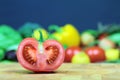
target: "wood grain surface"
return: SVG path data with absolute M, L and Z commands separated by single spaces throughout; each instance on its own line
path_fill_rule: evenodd
M 78 64 L 65 63 L 55 71 L 51 73 L 34 73 L 25 69 L 22 67 L 21 66 L 21 65 L 17 63 L 13 63 L 7 64 L 0 63 L 0 80 L 120 80 L 120 64 L 110 64 L 106 63 L 94 64 L 86 64 L 82 65 Z

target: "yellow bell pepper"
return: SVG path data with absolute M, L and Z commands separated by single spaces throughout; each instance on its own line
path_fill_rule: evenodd
M 64 45 L 67 45 L 68 47 L 73 46 L 79 46 L 80 44 L 80 35 L 77 29 L 71 24 L 67 24 L 61 27 L 59 27 L 55 25 L 51 25 L 49 28 L 49 30 L 53 30 L 53 29 L 57 31 L 55 32 L 51 35 L 54 39 L 56 39 L 57 40 Z

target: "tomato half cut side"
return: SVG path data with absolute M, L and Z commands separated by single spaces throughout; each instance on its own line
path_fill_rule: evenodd
M 54 40 L 46 40 L 43 44 L 45 51 L 45 55 L 47 56 L 46 61 L 46 66 L 45 70 L 50 70 L 53 69 L 51 70 L 56 69 L 63 63 L 65 55 L 64 50 L 61 44 L 58 42 Z
M 31 38 L 27 38 L 23 40 L 20 44 L 17 51 L 17 58 L 20 64 L 27 69 L 34 71 L 38 71 L 38 69 L 36 65 L 37 65 L 37 58 L 36 60 L 37 54 L 36 56 L 37 52 L 37 49 L 38 43 L 35 39 Z M 34 55 L 34 59 L 33 59 L 32 55 Z M 34 64 L 33 63 L 34 60 Z M 31 52 L 32 51 L 34 52 Z
M 37 72 L 46 71 L 44 72 L 50 71 L 54 71 L 56 69 L 63 63 L 65 54 L 64 55 L 64 50 L 61 44 L 58 42 L 54 40 L 47 40 L 44 42 L 43 43 L 39 42 L 33 38 L 27 38 L 23 40 L 20 44 L 17 51 L 17 57 L 20 64 L 27 69 L 32 71 Z

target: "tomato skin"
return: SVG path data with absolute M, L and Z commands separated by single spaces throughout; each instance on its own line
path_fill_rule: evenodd
M 20 44 L 17 51 L 17 58 L 20 64 L 25 68 L 32 71 L 37 72 L 45 72 L 54 71 L 56 69 L 63 63 L 65 54 L 64 55 L 64 50 L 61 44 L 58 42 L 54 40 L 46 40 L 46 41 L 42 43 L 42 45 L 44 48 L 44 53 L 41 54 L 39 48 L 39 43 L 36 39 L 32 38 L 25 38 Z M 34 53 L 32 54 L 35 54 L 37 59 L 36 63 L 34 64 L 36 65 L 32 65 L 28 62 L 27 62 L 23 56 L 23 50 L 26 45 L 28 45 L 28 44 L 32 45 L 34 48 Z M 59 51 L 59 54 L 54 62 L 54 63 L 50 64 L 49 65 L 46 61 L 48 53 L 47 54 L 46 47 L 50 46 L 54 46 L 53 45 L 57 47 Z
M 90 47 L 85 50 L 85 51 L 90 58 L 90 61 L 93 62 L 100 62 L 106 60 L 105 53 L 105 52 L 102 48 L 95 46 L 91 47 Z
M 108 36 L 108 34 L 106 33 L 102 33 L 104 34 L 99 35 L 98 39 L 101 40 Z
M 77 46 L 73 46 L 68 48 L 65 50 L 65 58 L 64 62 L 71 62 L 71 60 L 73 56 L 81 51 L 81 48 Z

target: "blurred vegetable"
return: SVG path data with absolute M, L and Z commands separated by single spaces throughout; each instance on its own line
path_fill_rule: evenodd
M 118 49 L 109 49 L 105 51 L 106 59 L 108 61 L 115 61 L 119 59 L 120 54 L 120 50 Z
M 7 51 L 5 54 L 5 60 L 16 61 L 17 61 L 16 52 L 15 50 L 10 50 L 12 51 Z
M 120 31 L 120 24 L 111 24 L 103 25 L 102 23 L 98 23 L 98 29 L 99 35 L 103 34 L 110 35 L 115 33 L 119 33 Z
M 41 25 L 40 25 L 36 23 L 26 22 L 28 23 L 26 23 L 22 26 L 20 27 L 18 31 L 19 31 L 19 32 L 22 36 L 24 38 L 28 37 L 32 37 L 32 34 L 35 29 L 41 28 Z
M 95 46 L 91 47 L 90 47 L 85 50 L 86 54 L 90 57 L 90 61 L 93 62 L 101 62 L 106 60 L 105 53 L 105 52 L 102 48 Z
M 107 61 L 103 62 L 106 63 L 118 63 L 119 64 L 120 63 L 120 59 L 117 60 Z
M 19 43 L 22 39 L 21 35 L 16 31 L 9 26 L 5 25 L 0 25 L 0 40 L 1 44 L 0 42 L 0 48 L 7 50 L 5 49 L 12 45 L 15 44 Z
M 114 43 L 110 40 L 106 38 L 102 39 L 99 41 L 99 47 L 103 48 L 104 50 L 114 48 L 116 47 L 115 43 Z
M 72 57 L 77 54 L 81 51 L 81 48 L 77 46 L 71 46 L 73 47 L 68 47 L 65 51 L 65 60 L 63 61 L 67 62 L 71 62 Z
M 83 32 L 81 35 L 81 41 L 84 46 L 88 46 L 89 44 L 94 42 L 95 41 L 95 37 L 91 34 L 87 32 Z
M 117 43 L 117 45 L 120 41 L 120 31 L 119 33 L 115 33 L 108 36 L 107 38 L 114 42 L 115 43 Z
M 100 34 L 97 38 L 100 40 L 107 37 L 109 35 L 105 33 L 101 33 L 103 34 Z
M 85 52 L 81 52 L 73 56 L 72 61 L 72 63 L 77 64 L 86 64 L 90 63 L 90 60 L 88 56 Z
M 95 30 L 89 29 L 87 30 L 86 30 L 82 33 L 86 32 L 84 33 L 88 33 L 92 35 L 96 38 L 98 36 L 98 32 Z
M 16 52 L 17 49 L 19 44 L 14 44 L 10 46 L 5 50 L 8 51 L 15 50 Z
M 5 64 L 13 63 L 13 61 L 8 60 L 4 60 L 0 62 L 0 63 Z
M 5 55 L 4 50 L 0 49 L 0 61 L 4 59 Z
M 55 30 L 55 32 L 54 33 L 50 35 L 50 37 L 57 40 L 64 45 L 67 45 L 68 47 L 73 46 L 79 46 L 80 42 L 80 36 L 78 31 L 74 26 L 70 24 L 66 24 L 66 25 L 62 27 L 56 26 L 58 25 L 53 25 L 49 26 L 49 31 Z

